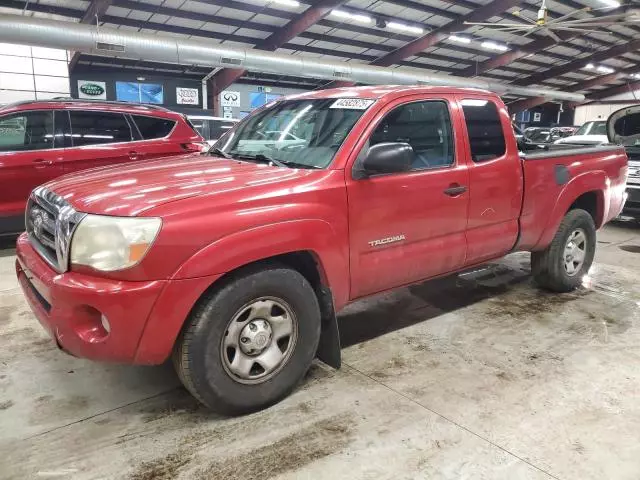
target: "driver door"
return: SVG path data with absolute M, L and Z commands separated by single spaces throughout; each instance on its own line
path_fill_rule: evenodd
M 467 246 L 465 234 L 467 222 L 469 174 L 461 142 L 457 137 L 459 117 L 452 114 L 452 99 L 410 101 L 405 98 L 389 106 L 379 114 L 361 144 L 360 155 L 365 155 L 369 146 L 384 142 L 403 142 L 411 145 L 415 153 L 415 160 L 409 172 L 373 176 L 357 180 L 350 178 L 347 182 L 350 239 L 351 297 L 355 298 L 403 285 L 459 269 L 464 265 Z

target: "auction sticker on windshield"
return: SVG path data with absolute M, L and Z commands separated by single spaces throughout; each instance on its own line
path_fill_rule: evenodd
M 350 98 L 342 98 L 335 101 L 329 108 L 361 110 L 365 110 L 374 103 L 375 100 L 370 99 Z

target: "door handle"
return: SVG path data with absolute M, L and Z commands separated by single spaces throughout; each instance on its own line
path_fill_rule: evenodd
M 467 191 L 467 187 L 457 184 L 453 184 L 448 187 L 448 188 L 444 190 L 444 193 L 449 196 L 454 197 L 458 196 L 462 194 Z
M 131 160 L 135 160 L 139 159 L 141 155 L 138 152 L 134 151 L 130 151 L 129 153 L 129 157 Z
M 36 168 L 44 168 L 53 164 L 53 162 L 54 161 L 45 159 L 39 158 L 41 159 L 37 159 L 33 160 L 33 164 L 34 164 Z

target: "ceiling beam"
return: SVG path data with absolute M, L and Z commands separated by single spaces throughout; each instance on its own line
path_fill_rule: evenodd
M 427 49 L 431 47 L 455 32 L 469 28 L 464 22 L 482 22 L 494 16 L 502 14 L 508 9 L 523 3 L 522 0 L 494 0 L 486 5 L 479 7 L 467 14 L 459 17 L 452 21 L 440 27 L 435 29 L 423 36 L 377 59 L 373 64 L 379 66 L 388 66 L 399 63 L 403 60 Z
M 415 56 L 427 49 L 435 45 L 455 32 L 469 28 L 464 22 L 482 22 L 492 17 L 503 13 L 510 8 L 523 3 L 521 0 L 494 0 L 489 3 L 476 9 L 465 15 L 460 16 L 448 23 L 431 31 L 425 35 L 408 43 L 403 46 L 396 49 L 371 62 L 372 65 L 381 66 L 390 66 L 395 64 L 399 64 L 408 57 Z M 353 82 L 347 82 L 340 81 L 327 84 L 327 88 L 333 88 L 353 85 Z
M 111 4 L 113 0 L 92 0 L 80 21 L 81 24 L 89 24 L 98 21 L 104 15 Z M 68 66 L 69 72 L 72 72 L 77 64 L 81 54 L 80 52 L 74 52 Z
M 606 85 L 622 78 L 626 75 L 638 69 L 636 66 L 634 68 L 623 71 L 597 77 L 587 81 L 578 83 L 566 89 L 573 92 L 578 92 L 591 89 L 595 87 Z M 508 105 L 510 113 L 515 113 L 541 105 L 549 101 L 544 97 L 533 97 L 520 101 L 518 101 Z M 612 89 L 603 90 L 595 92 L 587 96 L 586 102 L 593 99 L 602 92 L 622 88 L 623 92 L 628 90 L 627 84 L 622 86 L 612 87 Z M 567 104 L 570 107 L 574 107 L 580 103 L 572 102 Z M 599 98 L 615 95 L 616 93 L 598 97 Z
M 471 77 L 483 74 L 485 72 L 508 65 L 511 63 L 556 45 L 556 41 L 549 37 L 545 37 L 536 40 L 527 44 L 491 58 L 485 61 L 470 66 L 461 72 L 461 76 L 467 76 Z M 575 36 L 569 36 L 558 34 L 565 41 Z
M 296 37 L 330 13 L 330 11 L 346 2 L 346 0 L 320 0 L 276 31 L 267 38 L 257 43 L 254 48 L 269 51 L 274 51 L 285 44 L 290 40 Z M 209 79 L 209 83 L 211 87 L 211 95 L 215 98 L 225 89 L 241 77 L 245 73 L 246 69 L 239 69 L 223 68 Z
M 623 85 L 619 85 L 608 89 L 598 91 L 591 94 L 586 97 L 585 103 L 592 101 L 603 99 L 613 96 L 629 92 L 636 91 L 640 90 L 640 82 L 635 82 L 629 83 Z M 640 104 L 640 98 L 636 101 Z
M 514 83 L 518 85 L 527 86 L 540 83 L 550 78 L 561 76 L 583 68 L 589 63 L 599 63 L 640 49 L 640 38 L 629 42 L 612 47 L 608 49 L 597 52 L 592 55 L 555 67 L 549 69 L 537 74 L 525 78 Z

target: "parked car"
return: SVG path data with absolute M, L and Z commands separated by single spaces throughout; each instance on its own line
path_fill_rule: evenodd
M 238 121 L 237 119 L 227 119 L 219 117 L 203 115 L 195 115 L 187 114 L 187 118 L 191 124 L 206 141 L 209 145 L 213 145 L 220 137 L 230 129 L 233 128 Z
M 171 357 L 184 384 L 203 404 L 225 413 L 244 413 L 271 405 L 291 393 L 316 357 L 337 368 L 340 364 L 340 343 L 336 314 L 350 302 L 376 293 L 469 268 L 516 251 L 531 251 L 533 274 L 541 287 L 562 293 L 577 288 L 588 273 L 596 249 L 596 231 L 622 210 L 627 167 L 625 150 L 616 146 L 579 148 L 520 155 L 506 108 L 497 95 L 472 89 L 436 87 L 378 86 L 316 91 L 281 100 L 257 110 L 204 156 L 194 154 L 71 175 L 48 183 L 33 191 L 29 202 L 27 231 L 18 238 L 16 270 L 20 285 L 36 316 L 62 349 L 78 357 L 136 364 L 161 364 Z M 243 142 L 274 123 L 284 127 L 306 142 L 300 145 L 244 150 Z
M 623 212 L 624 215 L 628 215 L 636 218 L 640 218 L 640 105 L 626 107 L 617 111 L 610 115 L 607 122 L 607 131 L 609 142 L 624 146 L 626 150 L 629 160 L 627 187 L 626 191 L 627 197 Z
M 18 233 L 24 229 L 24 212 L 28 197 L 34 187 L 65 174 L 99 166 L 111 166 L 133 161 L 202 151 L 205 145 L 202 137 L 189 126 L 182 115 L 156 106 L 77 100 L 59 100 L 55 101 L 33 101 L 17 103 L 0 108 L 0 184 L 2 188 L 0 195 L 0 234 Z
M 584 124 L 572 135 L 559 139 L 554 142 L 555 144 L 574 145 L 599 145 L 608 143 L 607 130 L 607 121 L 591 121 Z

